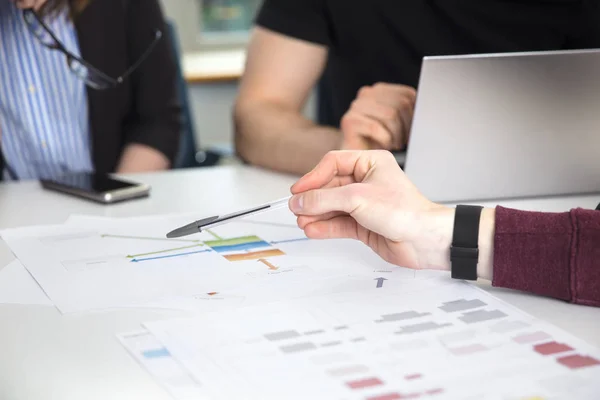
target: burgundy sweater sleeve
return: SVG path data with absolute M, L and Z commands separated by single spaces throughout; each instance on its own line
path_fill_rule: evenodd
M 600 307 L 600 211 L 577 209 L 564 213 L 549 213 L 527 212 L 498 207 L 496 211 L 496 225 L 494 241 L 494 261 L 493 286 L 525 291 L 544 296 L 552 297 L 579 304 Z

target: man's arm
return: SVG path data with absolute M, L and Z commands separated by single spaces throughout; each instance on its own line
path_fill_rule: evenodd
M 317 125 L 302 115 L 303 108 L 311 92 L 323 71 L 327 56 L 327 49 L 322 46 L 284 36 L 257 26 L 254 31 L 248 52 L 248 59 L 234 113 L 236 129 L 235 137 L 237 152 L 241 158 L 253 164 L 287 173 L 302 174 L 313 168 L 326 153 L 340 147 L 342 136 L 339 130 Z

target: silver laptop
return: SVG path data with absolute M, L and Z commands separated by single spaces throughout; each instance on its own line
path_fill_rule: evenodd
M 600 192 L 600 50 L 501 54 L 425 58 L 422 69 L 415 114 L 405 166 L 405 172 L 423 193 L 434 201 L 448 202 L 590 193 Z

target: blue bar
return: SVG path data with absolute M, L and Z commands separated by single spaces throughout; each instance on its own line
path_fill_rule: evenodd
M 143 357 L 146 358 L 152 359 L 153 358 L 170 357 L 171 355 L 167 349 L 165 348 L 159 348 L 161 349 L 148 350 L 142 353 Z
M 247 243 L 237 245 L 223 246 L 218 246 L 212 247 L 213 250 L 219 253 L 233 252 L 238 251 L 249 250 L 257 248 L 268 248 L 272 247 L 271 244 L 265 241 L 259 241 L 255 242 Z

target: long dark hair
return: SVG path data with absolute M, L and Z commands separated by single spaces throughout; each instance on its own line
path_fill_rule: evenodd
M 82 12 L 87 6 L 91 0 L 48 0 L 40 10 L 40 14 L 44 16 L 53 16 L 66 7 L 68 7 L 70 12 L 71 17 L 74 18 Z

